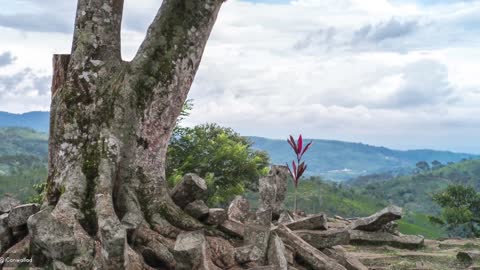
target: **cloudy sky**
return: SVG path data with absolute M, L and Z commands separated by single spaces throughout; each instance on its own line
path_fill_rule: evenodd
M 186 125 L 212 122 L 231 127 L 243 134 L 280 138 L 300 133 L 312 138 L 336 139 L 380 145 L 401 149 L 428 148 L 480 153 L 480 15 L 480 1 L 417 0 L 228 0 L 222 10 L 210 40 L 190 95 L 194 102 L 194 109 Z M 20 113 L 35 110 L 48 110 L 50 100 L 51 56 L 55 53 L 68 53 L 70 48 L 76 0 L 0 0 L 0 111 Z M 133 56 L 158 8 L 161 0 L 126 0 L 123 33 L 123 57 L 127 60 Z

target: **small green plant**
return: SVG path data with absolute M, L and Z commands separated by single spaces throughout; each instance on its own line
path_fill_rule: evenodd
M 292 163 L 292 170 L 287 162 L 287 167 L 292 177 L 295 189 L 294 206 L 294 212 L 298 211 L 297 210 L 297 191 L 300 178 L 303 175 L 307 168 L 307 165 L 301 160 L 304 154 L 309 148 L 313 144 L 310 142 L 303 148 L 303 139 L 301 134 L 300 134 L 297 141 L 294 140 L 293 136 L 290 135 L 289 139 L 287 141 L 294 151 L 296 155 L 297 161 L 293 160 Z
M 28 198 L 28 202 L 31 203 L 43 204 L 42 203 L 46 193 L 46 188 L 47 184 L 46 182 L 42 182 L 33 185 L 33 189 L 35 190 L 36 194 Z

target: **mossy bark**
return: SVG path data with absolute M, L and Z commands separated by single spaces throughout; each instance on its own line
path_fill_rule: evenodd
M 179 115 L 201 60 L 202 54 L 223 0 L 164 0 L 135 58 L 130 62 L 122 61 L 120 53 L 120 30 L 123 5 L 123 0 L 79 0 L 78 4 L 72 50 L 71 55 L 55 55 L 54 62 L 49 149 L 49 171 L 46 197 L 42 211 L 32 217 L 28 223 L 32 236 L 31 244 L 36 256 L 44 265 L 52 264 L 70 266 L 79 269 L 129 269 L 131 265 L 139 265 L 132 253 L 132 248 L 149 260 L 143 260 L 140 265 L 169 268 L 174 266 L 167 239 L 177 236 L 180 230 L 198 229 L 203 225 L 186 214 L 174 204 L 169 196 L 165 178 L 165 162 L 167 145 L 176 120 Z

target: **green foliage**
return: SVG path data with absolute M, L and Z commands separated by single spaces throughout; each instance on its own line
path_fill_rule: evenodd
M 37 132 L 28 128 L 0 128 L 0 199 L 5 194 L 13 194 L 18 200 L 25 201 L 36 192 L 31 188 L 35 184 L 40 183 L 46 178 L 47 172 L 47 157 L 48 147 L 47 142 L 48 138 L 47 134 Z
M 41 182 L 33 185 L 33 188 L 36 193 L 28 198 L 28 203 L 33 203 L 42 204 L 44 198 L 45 198 L 47 188 L 47 183 L 45 182 Z
M 185 173 L 195 173 L 206 179 L 209 192 L 209 198 L 208 203 L 211 205 L 219 205 L 224 204 L 236 195 L 244 193 L 245 189 L 255 190 L 260 177 L 266 174 L 268 170 L 269 159 L 267 153 L 253 150 L 250 141 L 236 133 L 232 129 L 221 127 L 215 124 L 207 124 L 188 128 L 177 129 L 177 134 L 171 138 L 167 154 L 167 178 L 170 186 L 174 186 L 182 177 Z
M 432 197 L 434 202 L 436 202 L 442 209 L 441 215 L 436 217 L 431 217 L 431 222 L 444 225 L 447 229 L 450 235 L 454 236 L 479 237 L 480 233 L 479 226 L 480 228 L 480 194 L 472 186 L 454 185 L 450 185 L 446 189 L 436 193 Z

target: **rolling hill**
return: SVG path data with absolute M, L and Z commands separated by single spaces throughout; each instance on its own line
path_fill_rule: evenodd
M 453 162 L 457 162 L 463 159 L 477 158 L 477 156 L 469 154 L 430 150 L 415 150 L 401 151 L 359 143 L 355 143 L 330 140 L 324 140 L 314 139 L 314 144 L 311 148 L 305 155 L 305 159 L 308 164 L 307 176 L 320 175 L 327 179 L 338 181 L 348 180 L 363 175 L 386 172 L 394 172 L 398 174 L 408 174 L 418 161 L 425 161 L 429 162 L 437 160 L 443 163 Z M 48 132 L 49 124 L 49 112 L 30 112 L 22 114 L 13 114 L 4 112 L 0 112 L 0 127 L 8 127 L 12 126 L 21 127 L 28 127 L 40 132 Z M 268 152 L 273 164 L 284 164 L 292 160 L 292 152 L 285 140 L 278 140 L 252 136 L 250 138 L 253 143 L 254 148 Z M 0 147 L 0 155 L 3 151 Z
M 443 163 L 453 162 L 457 162 L 463 159 L 475 158 L 475 155 L 445 151 L 425 150 L 415 150 L 401 151 L 358 143 L 345 142 L 332 140 L 322 140 L 314 139 L 313 144 L 309 151 L 305 154 L 304 158 L 308 164 L 308 175 L 320 175 L 325 178 L 338 181 L 354 178 L 363 175 L 385 172 L 409 173 L 418 161 L 425 161 L 429 162 L 437 160 Z M 292 160 L 292 152 L 285 140 L 277 140 L 258 137 L 249 137 L 254 144 L 254 147 L 268 152 L 274 164 L 285 164 L 285 162 Z

